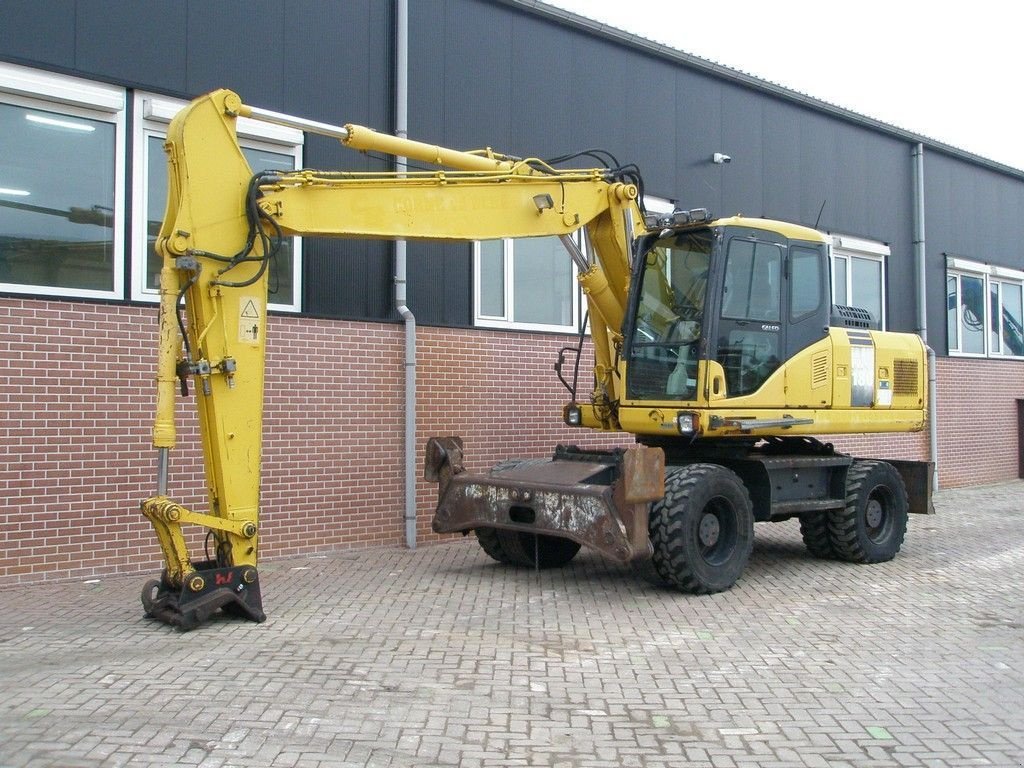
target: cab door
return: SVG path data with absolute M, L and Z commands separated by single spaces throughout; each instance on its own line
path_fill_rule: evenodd
M 721 367 L 724 374 L 728 399 L 758 395 L 751 403 L 759 407 L 782 407 L 786 405 L 786 388 L 783 376 L 772 376 L 783 364 L 798 352 L 827 335 L 829 305 L 828 296 L 828 276 L 824 246 L 816 243 L 791 243 L 784 237 L 770 233 L 738 230 L 726 238 L 720 280 L 721 290 L 715 330 L 709 336 L 714 341 L 711 356 Z
M 713 336 L 715 343 L 714 358 L 722 367 L 725 376 L 727 398 L 741 397 L 757 391 L 780 365 L 785 353 L 783 311 L 783 279 L 786 250 L 785 243 L 768 241 L 737 234 L 727 239 L 722 276 L 720 306 L 716 331 Z

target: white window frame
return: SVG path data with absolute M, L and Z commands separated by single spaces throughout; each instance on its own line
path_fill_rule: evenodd
M 880 297 L 881 317 L 877 318 L 880 329 L 885 330 L 887 326 L 887 261 L 892 251 L 887 244 L 846 235 L 831 235 L 831 242 L 829 247 L 832 291 L 832 302 L 836 303 L 836 288 L 838 278 L 836 268 L 837 261 L 842 260 L 846 262 L 846 280 L 844 285 L 848 304 L 856 306 L 853 294 L 852 264 L 854 259 L 876 262 L 879 266 L 880 282 Z
M 947 349 L 950 356 L 1018 360 L 1024 359 L 1024 356 L 1007 354 L 1004 350 L 1001 317 L 997 342 L 999 348 L 993 350 L 991 340 L 991 292 L 993 284 L 998 286 L 1000 307 L 1002 303 L 1002 285 L 1009 284 L 1021 286 L 1024 291 L 1024 271 L 974 261 L 958 257 L 947 256 L 946 277 L 957 279 L 956 324 L 957 334 L 955 339 L 947 339 Z M 984 317 L 979 319 L 982 323 L 983 352 L 961 352 L 962 302 L 959 297 L 961 292 L 961 280 L 963 276 L 983 280 L 983 297 Z
M 59 111 L 65 114 L 113 124 L 115 131 L 113 182 L 114 191 L 112 240 L 113 246 L 113 261 L 112 290 L 102 290 L 8 283 L 0 282 L 0 291 L 19 294 L 76 298 L 122 299 L 124 295 L 124 281 L 125 245 L 124 239 L 126 116 L 126 94 L 124 89 L 75 77 L 50 73 L 21 66 L 0 62 L 0 102 L 17 106 Z
M 571 324 L 565 325 L 538 323 L 516 320 L 513 315 L 515 295 L 514 274 L 515 238 L 502 238 L 504 301 L 504 313 L 500 315 L 483 315 L 481 308 L 481 244 L 479 240 L 472 243 L 474 278 L 474 318 L 476 327 L 528 330 L 574 334 L 579 332 L 579 323 L 582 316 L 583 299 L 577 280 L 578 271 L 568 252 L 564 252 L 564 257 L 571 267 L 572 293 Z
M 481 308 L 481 249 L 479 240 L 472 243 L 474 283 L 473 306 L 475 327 L 515 329 L 578 334 L 580 323 L 587 309 L 587 301 L 578 284 L 578 269 L 567 251 L 564 256 L 571 262 L 573 288 L 572 325 L 556 325 L 516 321 L 512 316 L 515 295 L 514 276 L 514 239 L 503 239 L 504 297 L 504 315 L 483 315 Z M 650 213 L 670 213 L 676 208 L 672 200 L 645 194 L 643 203 Z M 591 258 L 591 249 L 585 229 L 581 228 L 573 234 L 573 238 L 586 257 Z M 585 331 L 589 336 L 590 322 Z
M 144 92 L 136 92 L 133 101 L 133 155 L 134 159 L 132 185 L 133 212 L 132 219 L 133 243 L 132 252 L 132 299 L 136 301 L 159 302 L 158 291 L 146 286 L 148 186 L 149 138 L 166 138 L 167 127 L 171 120 L 188 102 Z M 295 158 L 295 168 L 303 168 L 304 133 L 300 130 L 240 117 L 235 125 L 241 147 L 291 155 Z M 268 302 L 268 309 L 283 312 L 301 312 L 302 241 L 301 237 L 293 237 L 293 302 L 287 304 Z

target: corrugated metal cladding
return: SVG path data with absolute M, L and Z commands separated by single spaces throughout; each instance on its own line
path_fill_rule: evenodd
M 913 290 L 911 151 L 918 138 L 750 82 L 751 78 L 724 76 L 665 55 L 652 46 L 613 39 L 583 25 L 506 0 L 410 0 L 410 136 L 458 148 L 490 147 L 511 153 L 545 158 L 596 147 L 642 169 L 648 193 L 725 215 L 736 213 L 780 218 L 890 244 L 888 314 L 891 328 L 910 331 L 915 325 Z M 239 3 L 181 0 L 147 4 L 131 0 L 5 0 L 0 28 L 0 58 L 182 97 L 223 86 L 234 88 L 251 104 L 329 122 L 359 122 L 384 130 L 392 129 L 392 3 L 381 0 L 255 0 Z M 926 142 L 926 210 L 930 296 L 944 297 L 945 252 L 1024 269 L 1024 183 L 1022 177 L 970 161 Z M 390 247 L 387 243 L 308 241 L 303 306 L 309 314 L 358 319 L 393 319 Z M 409 250 L 409 304 L 422 324 L 464 326 L 472 323 L 472 261 L 468 245 L 411 243 Z M 307 141 L 306 164 L 313 167 L 384 168 L 380 161 L 341 151 L 334 142 L 312 137 Z M 932 299 L 930 326 L 944 328 L 944 301 Z M 730 165 L 712 164 L 715 151 L 731 155 Z

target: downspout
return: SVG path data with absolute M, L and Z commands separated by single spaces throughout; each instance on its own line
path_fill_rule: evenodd
M 407 242 L 399 239 L 395 244 L 395 267 L 394 296 L 395 308 L 404 321 L 405 337 L 405 363 L 404 404 L 405 408 L 404 463 L 404 475 L 405 479 L 404 500 L 405 544 L 410 549 L 416 549 L 416 486 L 417 482 L 416 439 L 416 318 L 406 304 L 407 296 Z M 408 0 L 395 0 L 395 135 L 401 138 L 408 137 Z M 406 170 L 406 157 L 396 157 L 396 171 L 402 175 Z
M 929 458 L 933 468 L 931 481 L 933 493 L 938 491 L 938 451 L 936 374 L 936 359 L 935 354 L 927 339 L 927 312 L 925 224 L 924 175 L 924 149 L 922 143 L 917 143 L 912 153 L 914 177 L 913 185 L 914 199 L 913 228 L 913 243 L 916 267 L 917 309 L 917 332 L 925 343 L 928 356 L 928 400 Z

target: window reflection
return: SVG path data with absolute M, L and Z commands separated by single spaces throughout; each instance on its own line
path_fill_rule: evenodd
M 49 288 L 110 291 L 114 290 L 115 125 L 100 120 L 0 103 L 0 237 L 0 282 Z

